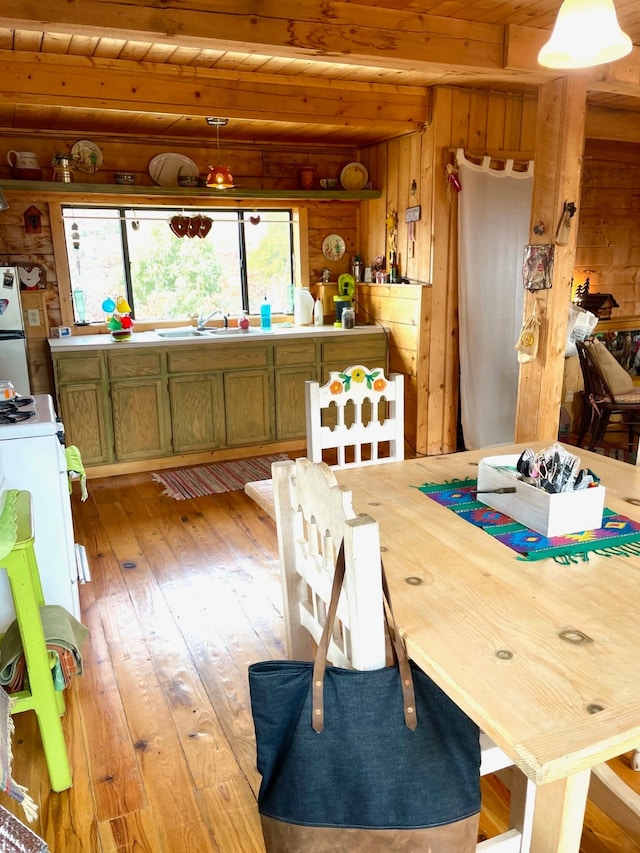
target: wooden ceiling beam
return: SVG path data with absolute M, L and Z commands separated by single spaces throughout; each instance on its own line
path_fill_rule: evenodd
M 24 0 L 0 10 L 0 27 L 91 37 L 126 39 L 153 44 L 161 43 L 210 50 L 230 51 L 363 66 L 441 72 L 440 83 L 447 83 L 446 74 L 470 73 L 496 79 L 540 85 L 563 74 L 539 67 L 536 54 L 548 36 L 548 31 L 520 25 L 485 24 L 378 5 L 372 6 L 338 0 L 263 0 L 257 5 L 254 0 L 191 0 L 187 9 L 176 0 L 95 0 L 53 4 L 48 0 Z M 631 56 L 610 65 L 567 74 L 586 78 L 589 90 L 636 96 L 640 95 L 640 52 L 635 48 Z
M 585 131 L 585 136 L 590 139 L 632 143 L 640 143 L 640 113 L 620 110 L 592 107 L 588 107 Z
M 85 0 L 81 2 L 52 4 L 49 0 L 26 0 L 10 9 L 6 6 L 0 13 L 0 27 L 120 38 L 209 49 L 217 49 L 379 67 L 408 68 L 442 66 L 456 68 L 493 70 L 502 68 L 504 31 L 502 26 L 469 22 L 379 6 L 365 6 L 337 0 L 263 0 L 259 5 L 252 0 L 213 3 L 192 0 L 187 10 L 175 0 L 149 2 L 109 0 Z
M 180 116 L 205 117 L 211 115 L 267 121 L 290 122 L 347 127 L 392 127 L 397 134 L 419 131 L 427 121 L 429 98 L 427 90 L 420 87 L 341 81 L 339 85 L 330 86 L 327 81 L 319 78 L 293 77 L 227 70 L 38 53 L 0 51 L 0 73 L 3 83 L 0 93 L 0 102 L 28 105 L 41 104 L 104 110 L 155 113 Z

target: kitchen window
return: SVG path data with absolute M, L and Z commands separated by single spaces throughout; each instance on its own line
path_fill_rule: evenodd
M 108 297 L 125 296 L 136 320 L 182 320 L 216 311 L 236 317 L 246 311 L 257 315 L 266 295 L 274 313 L 292 313 L 294 264 L 293 215 L 290 209 L 229 209 L 93 207 L 62 206 L 75 323 L 103 323 L 105 318 L 102 304 Z

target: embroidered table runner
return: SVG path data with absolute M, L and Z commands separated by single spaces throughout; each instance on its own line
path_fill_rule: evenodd
M 480 528 L 516 552 L 520 560 L 534 561 L 550 557 L 564 564 L 587 560 L 589 551 L 608 556 L 620 555 L 625 556 L 640 555 L 640 524 L 627 517 L 604 508 L 602 528 L 551 537 L 546 537 L 528 528 L 509 517 L 477 500 L 474 491 L 477 485 L 477 480 L 469 479 L 437 484 L 426 483 L 417 487 L 431 499 L 455 512 L 458 516 Z

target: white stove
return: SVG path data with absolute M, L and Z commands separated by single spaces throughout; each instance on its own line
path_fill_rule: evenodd
M 35 533 L 35 549 L 46 604 L 60 604 L 79 619 L 78 570 L 72 520 L 63 425 L 57 419 L 52 396 L 35 394 L 33 398 L 21 398 L 15 410 L 0 402 L 0 488 L 5 489 L 21 489 L 31 492 Z M 5 572 L 0 572 L 0 632 L 4 632 L 15 616 Z
M 11 438 L 31 437 L 63 433 L 62 425 L 58 422 L 51 395 L 35 395 L 31 397 L 17 397 L 13 400 L 7 401 L 0 401 L 0 440 Z

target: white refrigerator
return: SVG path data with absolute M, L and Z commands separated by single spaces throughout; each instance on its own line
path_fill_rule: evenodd
M 7 379 L 12 382 L 18 394 L 25 396 L 30 396 L 30 385 L 23 315 L 20 299 L 20 286 L 17 268 L 13 266 L 0 266 L 0 379 Z

